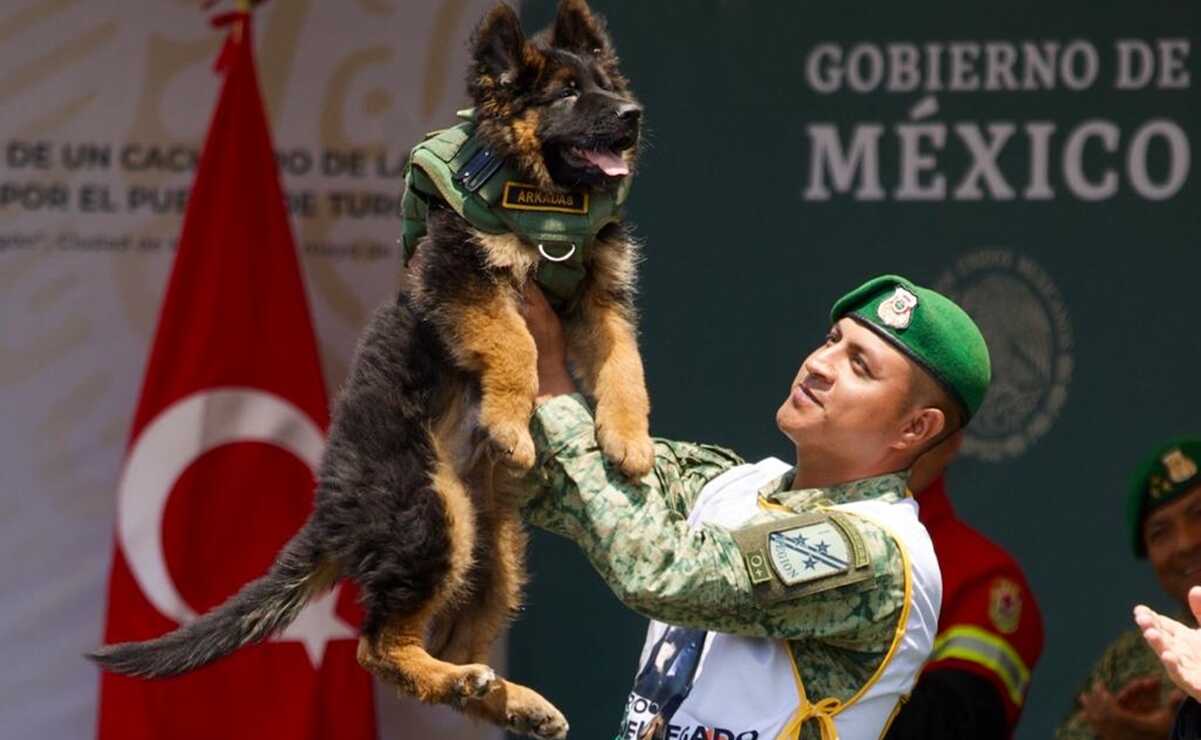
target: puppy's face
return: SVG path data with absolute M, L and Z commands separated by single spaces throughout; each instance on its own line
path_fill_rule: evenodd
M 514 12 L 508 5 L 499 5 L 484 18 L 473 39 L 473 67 L 468 86 L 475 102 L 479 135 L 496 151 L 512 161 L 535 183 L 545 188 L 568 189 L 581 185 L 614 185 L 633 173 L 641 125 L 641 107 L 631 95 L 602 22 L 592 14 L 583 0 L 562 0 L 553 26 L 527 41 Z

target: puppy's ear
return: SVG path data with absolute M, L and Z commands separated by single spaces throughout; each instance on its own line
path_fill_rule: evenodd
M 599 55 L 611 51 L 611 42 L 605 30 L 603 18 L 592 14 L 585 0 L 561 0 L 551 35 L 551 45 L 562 49 Z
M 520 71 L 523 63 L 523 51 L 526 43 L 517 14 L 509 5 L 502 3 L 492 9 L 483 19 L 473 35 L 472 51 L 479 75 L 493 78 L 498 83 L 503 85 L 515 79 Z

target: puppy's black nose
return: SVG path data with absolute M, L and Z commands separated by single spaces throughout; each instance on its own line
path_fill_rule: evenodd
M 617 117 L 624 123 L 631 126 L 637 125 L 639 121 L 642 111 L 641 107 L 633 103 L 623 103 L 617 109 Z

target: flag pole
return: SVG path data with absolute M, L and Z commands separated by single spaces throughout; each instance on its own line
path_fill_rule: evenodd
M 236 41 L 240 42 L 243 31 L 246 26 L 253 8 L 251 0 L 235 0 L 235 11 L 245 15 L 239 20 L 234 31 Z

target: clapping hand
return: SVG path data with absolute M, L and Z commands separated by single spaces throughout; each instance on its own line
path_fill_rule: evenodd
M 1144 638 L 1159 657 L 1172 680 L 1179 688 L 1195 699 L 1201 700 L 1201 629 L 1192 629 L 1143 605 L 1137 605 L 1134 611 L 1135 621 L 1143 631 Z M 1201 586 L 1194 586 L 1188 593 L 1188 602 L 1195 619 L 1201 622 Z
M 1092 687 L 1079 697 L 1080 706 L 1084 721 L 1089 725 L 1099 740 L 1160 740 L 1170 733 L 1181 696 L 1173 695 L 1164 699 L 1161 688 L 1162 678 L 1153 676 L 1135 677 L 1116 692 L 1112 692 L 1100 681 L 1095 682 Z

